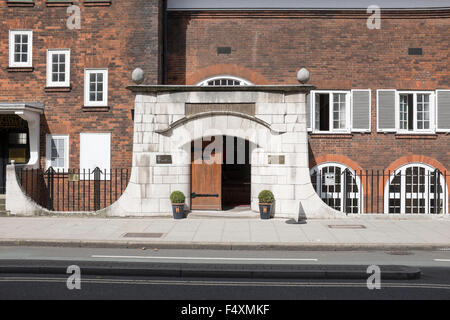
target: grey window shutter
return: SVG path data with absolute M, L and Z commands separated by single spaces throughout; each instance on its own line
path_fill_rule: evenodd
M 371 124 L 371 90 L 352 90 L 352 131 L 370 132 Z
M 385 132 L 396 131 L 396 125 L 395 121 L 396 117 L 395 113 L 396 107 L 395 109 L 396 101 L 396 90 L 377 90 L 377 115 L 378 131 Z
M 437 97 L 437 131 L 445 131 L 450 132 L 450 90 L 438 90 L 436 91 Z
M 306 96 L 306 119 L 307 129 L 308 131 L 312 131 L 311 120 L 311 93 L 308 93 Z

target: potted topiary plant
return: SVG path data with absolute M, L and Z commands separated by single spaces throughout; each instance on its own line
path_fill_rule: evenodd
M 268 190 L 264 190 L 259 193 L 258 197 L 259 201 L 259 207 L 260 215 L 261 219 L 269 219 L 271 216 L 274 199 L 274 196 L 272 192 Z
M 182 219 L 183 217 L 185 199 L 185 195 L 180 191 L 173 191 L 170 196 L 171 204 L 172 202 L 172 207 L 173 215 L 174 219 Z

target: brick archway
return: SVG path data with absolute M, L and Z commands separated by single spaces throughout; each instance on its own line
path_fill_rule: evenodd
M 406 164 L 411 163 L 421 163 L 429 165 L 441 171 L 441 172 L 448 171 L 447 168 L 438 161 L 432 158 L 422 155 L 411 155 L 409 156 L 405 156 L 398 159 L 393 162 L 387 167 L 385 171 L 394 171 L 400 167 Z
M 265 85 L 270 84 L 266 78 L 260 74 L 252 70 L 233 64 L 219 64 L 195 70 L 197 71 L 186 75 L 186 84 L 190 85 L 194 85 L 207 78 L 223 75 L 227 75 L 239 77 L 247 80 L 256 85 Z
M 361 166 L 357 163 L 346 156 L 333 154 L 327 154 L 329 155 L 325 155 L 317 157 L 316 157 L 310 160 L 310 169 L 311 169 L 315 166 L 325 162 L 337 162 L 347 166 L 356 172 L 358 171 L 362 171 L 363 170 Z

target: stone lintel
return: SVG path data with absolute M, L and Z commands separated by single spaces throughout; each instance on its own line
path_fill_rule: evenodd
M 125 88 L 135 93 L 143 93 L 147 92 L 156 93 L 183 92 L 196 92 L 200 91 L 209 92 L 262 92 L 285 93 L 307 93 L 317 88 L 315 86 L 307 84 L 300 85 L 266 85 L 244 86 L 204 86 L 182 85 L 132 85 Z

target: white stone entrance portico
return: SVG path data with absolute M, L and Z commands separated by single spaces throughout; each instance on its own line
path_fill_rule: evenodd
M 189 210 L 190 203 L 191 163 L 191 142 L 199 138 L 219 135 L 237 137 L 250 141 L 254 147 L 251 152 L 251 210 L 258 210 L 258 193 L 265 189 L 271 190 L 275 197 L 275 217 L 293 218 L 297 220 L 303 218 L 324 218 L 344 216 L 327 206 L 317 195 L 311 183 L 309 169 L 305 103 L 306 95 L 313 86 L 307 85 L 287 86 L 209 87 L 183 86 L 133 86 L 128 88 L 136 93 L 134 120 L 133 166 L 129 185 L 120 199 L 109 208 L 104 209 L 107 215 L 116 216 L 127 216 L 131 215 L 146 216 L 166 214 L 171 213 L 170 193 L 175 190 L 181 190 L 186 196 L 186 204 Z M 193 105 L 200 106 L 199 112 L 185 111 Z

